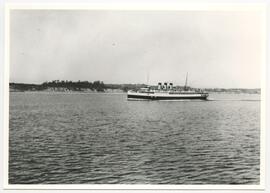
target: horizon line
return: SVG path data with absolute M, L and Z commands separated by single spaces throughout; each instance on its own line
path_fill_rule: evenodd
M 80 80 L 74 81 L 68 80 L 66 81 L 77 82 L 89 82 L 94 83 L 92 82 L 98 81 L 103 82 L 106 86 L 106 84 L 123 85 L 131 84 L 132 85 L 142 85 L 157 86 L 157 85 L 158 84 L 154 85 L 143 83 L 105 83 L 104 81 L 100 80 L 91 81 L 83 80 L 82 81 Z M 193 87 L 191 88 L 195 88 L 212 89 L 261 89 L 261 87 L 245 88 L 247 87 Z M 51 81 L 47 81 L 40 83 L 33 83 L 17 82 L 10 82 L 9 80 L 9 84 L 26 84 L 41 85 L 46 82 L 53 82 Z M 183 85 L 173 85 L 176 86 L 185 86 Z M 64 80 L 60 80 L 58 81 L 62 81 Z

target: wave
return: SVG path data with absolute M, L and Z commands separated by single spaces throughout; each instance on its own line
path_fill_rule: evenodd
M 253 102 L 258 101 L 262 101 L 259 99 L 218 99 L 208 98 L 207 101 L 255 101 Z
M 193 99 L 185 99 L 169 100 L 157 100 L 141 99 L 129 99 L 126 101 L 150 101 L 154 102 L 152 101 L 161 102 L 169 102 L 167 101 L 172 102 L 202 102 L 209 101 L 207 102 L 214 101 L 252 101 L 250 102 L 262 101 L 259 99 L 220 99 L 208 98 L 207 100 Z

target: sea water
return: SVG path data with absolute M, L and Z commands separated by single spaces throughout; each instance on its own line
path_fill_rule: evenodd
M 260 173 L 260 95 L 252 94 L 210 94 L 211 101 L 126 101 L 126 94 L 104 94 L 66 93 L 19 92 L 10 94 L 9 143 L 9 184 L 16 184 L 258 184 Z

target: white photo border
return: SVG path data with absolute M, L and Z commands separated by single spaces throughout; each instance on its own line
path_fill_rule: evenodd
M 4 158 L 4 189 L 64 189 L 62 190 L 71 189 L 92 189 L 96 190 L 99 189 L 103 190 L 118 189 L 161 189 L 165 190 L 174 189 L 180 189 L 185 190 L 189 189 L 194 190 L 206 190 L 214 189 L 237 190 L 263 190 L 265 187 L 265 159 L 266 153 L 265 149 L 266 139 L 266 76 L 267 75 L 266 68 L 266 8 L 266 4 L 260 3 L 247 3 L 215 4 L 211 3 L 181 4 L 181 3 L 174 5 L 167 4 L 163 5 L 157 4 L 135 4 L 131 5 L 117 4 L 112 5 L 110 4 L 64 4 L 63 3 L 57 4 L 35 4 L 31 3 L 29 4 L 25 3 L 21 4 L 17 3 L 10 3 L 5 5 L 5 51 L 4 56 L 5 60 L 4 73 Z M 21 185 L 9 184 L 8 181 L 9 135 L 9 62 L 10 53 L 9 46 L 10 42 L 9 31 L 10 23 L 9 16 L 11 10 L 19 10 L 24 10 L 91 10 L 149 10 L 161 11 L 165 10 L 172 11 L 250 11 L 260 11 L 263 23 L 264 23 L 261 36 L 263 41 L 261 57 L 262 57 L 261 72 L 261 119 L 260 142 L 260 184 L 256 185 L 168 185 L 132 184 L 61 184 L 53 185 L 49 184 L 35 185 Z

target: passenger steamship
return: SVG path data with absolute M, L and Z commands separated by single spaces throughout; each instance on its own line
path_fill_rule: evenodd
M 167 83 L 165 82 L 162 86 L 162 83 L 158 83 L 158 86 L 156 90 L 156 88 L 152 88 L 149 86 L 142 88 L 137 91 L 130 90 L 127 94 L 127 99 L 130 100 L 195 100 L 193 99 L 202 100 L 206 100 L 209 95 L 209 94 L 200 89 L 191 89 L 191 88 L 187 86 L 187 76 L 185 85 L 182 89 L 178 89 L 172 85 L 174 84 L 172 83 Z

